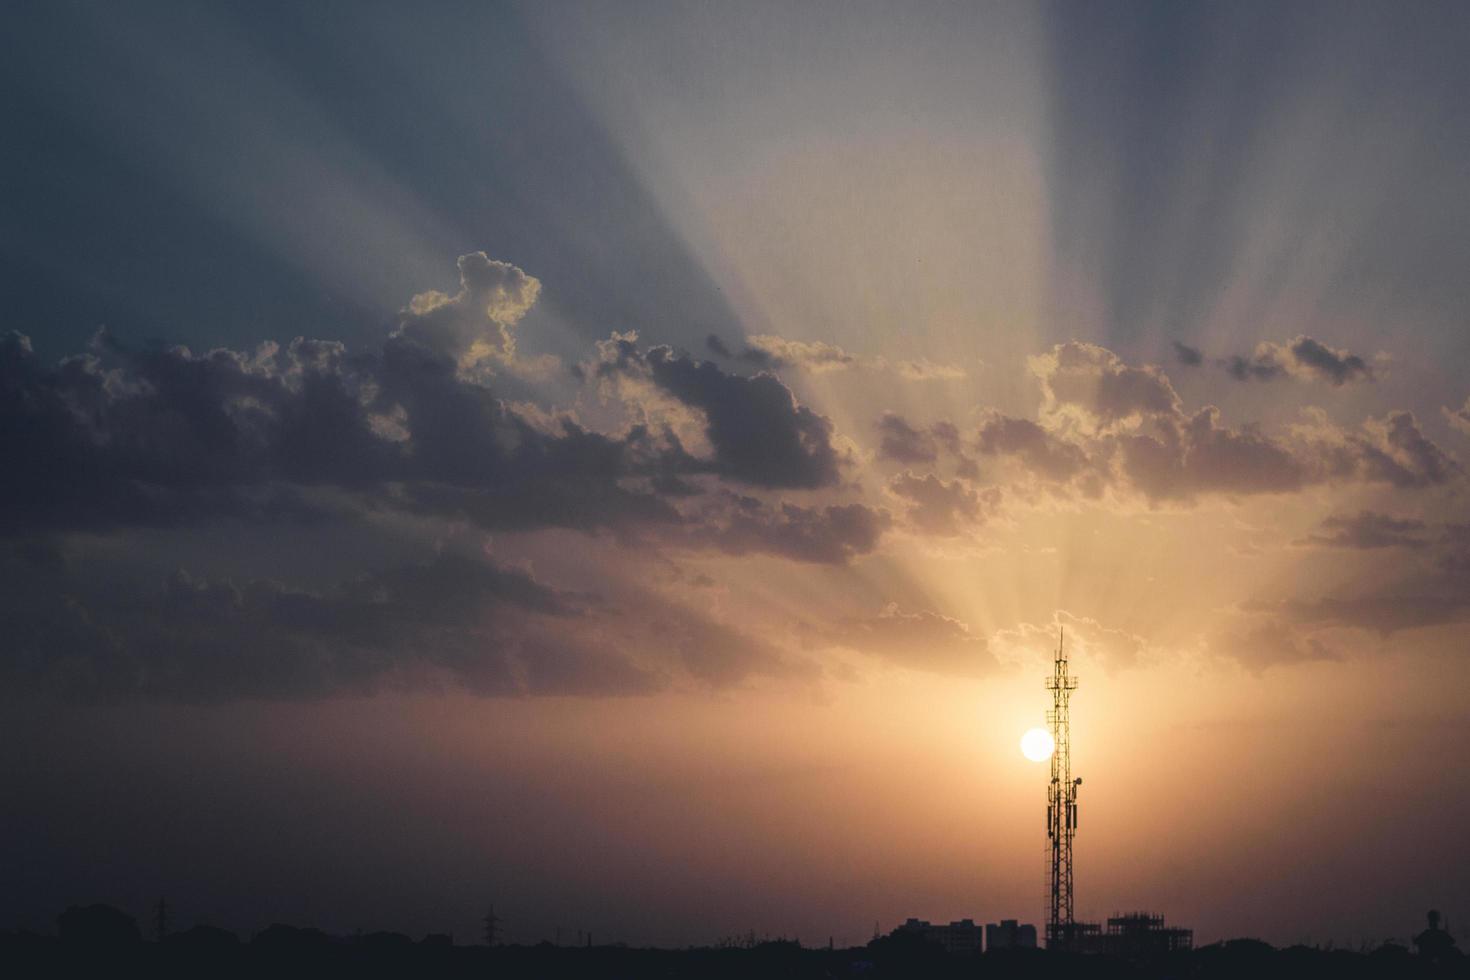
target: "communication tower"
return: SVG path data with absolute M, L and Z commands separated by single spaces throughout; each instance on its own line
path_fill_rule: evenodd
M 1077 825 L 1077 792 L 1082 780 L 1072 776 L 1070 749 L 1069 698 L 1079 682 L 1069 674 L 1063 635 L 1060 630 L 1052 675 L 1046 679 L 1045 687 L 1053 693 L 1053 706 L 1047 715 L 1054 744 L 1051 765 L 1047 817 L 1050 892 L 1046 931 L 1047 948 L 1066 948 L 1075 946 L 1079 937 L 1074 919 L 1073 896 L 1073 841 Z

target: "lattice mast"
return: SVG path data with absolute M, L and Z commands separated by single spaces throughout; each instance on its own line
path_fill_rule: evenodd
M 1077 824 L 1077 792 L 1082 780 L 1072 776 L 1070 749 L 1069 701 L 1071 692 L 1077 687 L 1077 679 L 1069 675 L 1063 635 L 1060 631 L 1053 672 L 1044 684 L 1053 694 L 1053 706 L 1047 716 L 1054 743 L 1048 799 L 1049 886 L 1050 890 L 1046 934 L 1047 947 L 1068 945 L 1073 936 L 1073 841 Z

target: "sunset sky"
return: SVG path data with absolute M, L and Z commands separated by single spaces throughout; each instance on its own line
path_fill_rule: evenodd
M 49 928 L 66 904 L 107 901 L 140 916 L 166 895 L 181 927 L 205 921 L 247 933 L 275 921 L 473 937 L 492 902 L 508 937 L 688 945 L 748 931 L 857 944 L 907 918 L 1043 921 L 1046 768 L 1021 756 L 1020 734 L 1044 722 L 1050 654 L 1063 627 L 1080 685 L 1073 702 L 1078 917 L 1152 908 L 1198 935 L 1349 944 L 1409 935 L 1431 906 L 1470 922 L 1470 173 L 1470 5 L 1319 3 L 701 3 L 381 4 L 24 3 L 7 7 L 0 56 L 0 927 Z

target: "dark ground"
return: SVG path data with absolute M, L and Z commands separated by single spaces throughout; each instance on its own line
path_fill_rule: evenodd
M 979 955 L 949 955 L 937 947 L 903 937 L 886 937 L 853 949 L 804 948 L 793 942 L 767 942 L 744 947 L 667 950 L 616 947 L 500 946 L 453 946 L 445 935 L 418 940 L 388 932 L 339 939 L 313 929 L 273 926 L 244 943 L 232 933 L 203 926 L 144 943 L 132 918 L 97 906 L 63 915 L 58 937 L 16 932 L 0 933 L 0 975 L 15 977 L 66 976 L 363 976 L 514 978 L 996 978 L 1252 978 L 1466 978 L 1470 980 L 1470 960 L 1454 952 L 1439 963 L 1395 945 L 1363 952 L 1295 947 L 1279 950 L 1254 940 L 1233 940 L 1188 952 L 1134 959 L 1028 950 L 1000 951 Z

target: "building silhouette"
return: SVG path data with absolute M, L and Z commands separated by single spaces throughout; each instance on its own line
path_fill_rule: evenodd
M 985 947 L 987 951 L 1006 949 L 1035 949 L 1037 945 L 1037 931 L 1035 925 L 1019 924 L 1017 920 L 1001 920 L 1000 922 L 987 924 L 985 928 Z
M 953 954 L 971 954 L 980 952 L 983 945 L 984 929 L 968 918 L 952 922 L 947 925 L 935 924 L 915 918 L 909 918 L 890 935 L 897 936 L 917 936 L 928 942 L 934 943 L 944 948 L 946 952 Z
M 1102 950 L 1112 954 L 1131 957 L 1146 957 L 1159 954 L 1186 951 L 1193 949 L 1193 933 L 1191 929 L 1166 926 L 1164 916 L 1141 911 L 1135 911 L 1110 917 L 1107 921 L 1107 931 L 1101 936 Z

